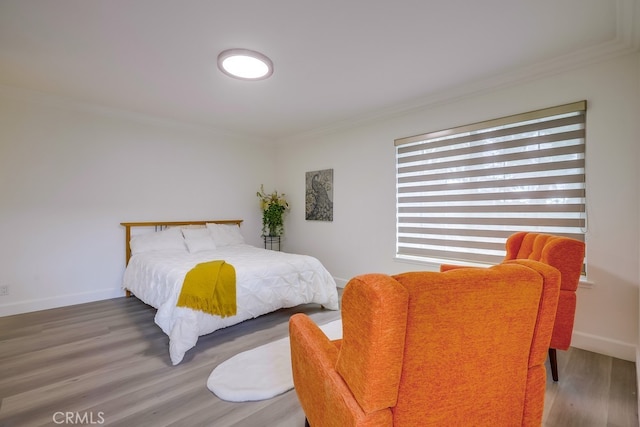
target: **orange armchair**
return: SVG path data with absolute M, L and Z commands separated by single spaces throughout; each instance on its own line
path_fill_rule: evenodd
M 581 274 L 585 255 L 585 246 L 584 242 L 569 238 L 537 233 L 520 232 L 510 236 L 507 240 L 505 261 L 520 259 L 536 260 L 554 267 L 561 272 L 561 287 L 556 317 L 549 349 L 549 360 L 554 381 L 558 381 L 558 375 L 556 349 L 567 350 L 571 343 L 576 307 L 576 292 Z
M 557 269 L 535 261 L 521 260 L 484 269 L 459 269 L 444 273 L 419 272 L 396 275 L 371 274 L 356 277 L 347 284 L 342 297 L 343 339 L 331 342 L 305 314 L 295 314 L 289 321 L 294 386 L 309 425 L 313 427 L 467 425 L 541 425 L 546 381 L 545 359 L 551 336 L 560 286 L 560 274 Z
M 503 262 L 526 259 L 538 261 L 551 266 L 559 270 L 561 274 L 561 288 L 554 328 L 548 353 L 553 380 L 558 382 L 558 373 L 556 349 L 567 350 L 570 346 L 575 316 L 576 304 L 576 292 L 581 274 L 585 255 L 585 243 L 570 238 L 546 234 L 526 232 L 518 232 L 508 238 L 505 245 L 507 253 Z M 444 264 L 439 268 L 442 272 L 462 267 L 455 265 Z

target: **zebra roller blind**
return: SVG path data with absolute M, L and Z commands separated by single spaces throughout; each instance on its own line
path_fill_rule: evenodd
M 585 140 L 586 100 L 574 103 L 421 135 L 396 140 L 397 257 L 440 262 L 452 260 L 475 263 L 498 263 L 505 257 L 504 244 L 508 236 L 517 231 L 532 231 L 566 236 L 584 241 L 586 222 L 585 197 Z

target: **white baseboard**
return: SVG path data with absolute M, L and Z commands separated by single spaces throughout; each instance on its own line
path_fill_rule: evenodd
M 339 278 L 334 277 L 334 279 L 338 288 L 344 288 L 348 282 L 350 280 Z
M 640 369 L 638 368 L 640 363 L 640 345 L 636 347 L 636 358 L 635 362 L 636 366 L 636 371 L 637 389 L 635 390 L 640 390 Z M 638 408 L 640 408 L 640 393 L 638 393 Z
M 69 294 L 60 296 L 29 300 L 6 304 L 0 304 L 0 317 L 37 311 L 79 304 L 96 301 L 120 297 L 125 295 L 124 290 L 118 288 L 116 289 L 112 288 L 74 294 Z
M 633 362 L 636 362 L 638 355 L 638 347 L 634 344 L 599 336 L 573 330 L 571 346 L 585 350 L 625 360 Z

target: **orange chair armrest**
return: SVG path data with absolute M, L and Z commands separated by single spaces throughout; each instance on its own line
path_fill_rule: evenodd
M 461 268 L 464 268 L 464 266 L 449 264 L 441 264 L 440 267 L 440 272 L 444 272 Z
M 367 415 L 361 409 L 344 381 L 335 368 L 341 340 L 332 341 L 328 339 L 322 330 L 307 316 L 303 314 L 294 314 L 289 321 L 291 347 L 292 367 L 295 391 L 310 425 L 325 425 L 330 421 L 337 425 L 346 427 L 364 425 L 391 425 L 391 413 L 390 409 Z M 331 411 L 327 413 L 329 407 Z
M 467 268 L 483 268 L 485 267 L 467 266 L 461 265 L 447 264 L 443 264 L 441 265 L 440 266 L 440 272 L 444 272 L 458 269 Z
M 315 353 L 319 355 L 329 367 L 334 368 L 337 358 L 341 340 L 331 341 L 314 321 L 306 315 L 300 313 L 292 316 L 289 321 L 289 330 L 293 353 L 295 344 L 297 349 L 298 344 L 313 348 Z

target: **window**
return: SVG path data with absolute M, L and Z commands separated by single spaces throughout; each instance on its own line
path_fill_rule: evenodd
M 586 101 L 574 103 L 446 130 L 396 140 L 397 257 L 435 262 L 450 261 L 493 264 L 501 262 L 505 255 L 504 245 L 507 237 L 518 230 L 567 236 L 584 241 L 586 222 L 585 199 L 585 129 Z

